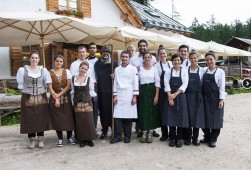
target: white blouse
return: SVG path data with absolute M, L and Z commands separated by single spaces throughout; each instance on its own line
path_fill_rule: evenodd
M 184 60 L 181 65 L 182 68 L 188 68 L 191 64 L 188 58 Z
M 139 78 L 140 84 L 144 84 L 155 83 L 155 86 L 160 88 L 160 76 L 158 75 L 158 71 L 155 67 L 151 67 L 151 69 L 147 70 L 143 68 L 145 67 L 141 67 L 139 73 Z
M 163 69 L 165 71 L 171 69 L 173 66 L 171 62 L 169 61 L 165 62 L 167 63 L 162 63 Z M 160 63 L 160 61 L 158 62 L 153 66 L 157 68 L 159 76 L 161 76 L 162 71 Z
M 188 85 L 188 73 L 187 69 L 183 69 L 181 66 L 181 69 L 177 71 L 178 70 L 173 69 L 172 76 L 173 77 L 179 77 L 180 73 L 180 70 L 182 70 L 181 72 L 181 76 L 182 84 L 179 89 L 180 90 L 184 93 Z M 165 92 L 170 92 L 171 90 L 170 85 L 169 81 L 170 83 L 171 73 L 171 69 L 167 70 L 165 73 L 164 80 L 165 88 Z
M 73 86 L 72 82 L 71 80 L 72 87 L 71 94 L 74 94 L 74 86 L 75 85 L 76 86 L 86 86 L 88 79 L 90 76 L 87 76 L 85 80 L 85 82 L 84 82 L 81 84 L 80 84 L 77 82 L 76 82 L 78 78 L 78 76 L 74 76 L 74 83 L 75 84 Z M 89 89 L 89 93 L 91 96 L 92 97 L 98 96 L 97 95 L 94 90 L 94 83 L 92 79 L 90 77 L 89 87 L 90 91 Z
M 130 64 L 135 67 L 139 67 L 137 66 L 143 67 L 143 62 L 144 64 L 143 57 L 143 56 L 139 54 L 137 54 L 133 56 L 130 60 Z M 152 55 L 151 64 L 154 65 L 157 61 L 155 57 L 155 56 Z
M 216 69 L 213 70 L 211 71 L 210 69 L 208 69 L 208 67 L 204 67 L 205 74 L 209 73 L 208 74 L 213 74 L 215 72 L 215 81 L 218 87 L 219 87 L 219 99 L 225 99 L 225 95 L 227 94 L 225 93 L 225 73 L 224 70 L 222 70 L 221 68 L 217 68 L 217 71 L 215 72 Z
M 43 68 L 43 66 L 38 66 L 39 68 L 37 72 L 35 73 L 34 73 L 30 70 L 28 65 L 23 66 L 25 67 L 20 67 L 18 70 L 16 77 L 18 85 L 18 89 L 23 89 L 24 85 L 24 81 L 25 69 L 29 70 L 28 71 L 28 76 L 33 78 L 37 78 L 41 76 L 41 74 L 43 71 L 44 87 L 48 88 L 47 87 L 47 84 L 52 82 L 50 74 L 46 68 Z M 42 72 L 40 71 L 42 70 Z
M 69 70 L 67 68 L 66 70 L 67 80 L 71 79 L 72 77 L 72 76 Z M 61 77 L 58 75 L 57 75 L 53 69 L 51 69 L 57 77 Z

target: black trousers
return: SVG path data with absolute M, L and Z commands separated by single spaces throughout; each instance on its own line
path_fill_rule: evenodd
M 124 136 L 130 138 L 131 138 L 132 124 L 132 119 L 116 118 L 114 118 L 115 124 L 115 137 L 120 138 L 121 138 L 121 130 L 123 126 L 124 132 Z
M 214 129 L 206 128 L 201 130 L 204 132 L 204 138 L 208 139 L 210 143 L 211 142 L 216 142 L 221 130 L 222 129 Z
M 58 138 L 59 139 L 61 139 L 62 141 L 63 137 L 63 132 L 61 131 L 56 131 Z M 67 131 L 67 139 L 68 139 L 72 137 L 72 131 Z
M 44 132 L 39 132 L 35 133 L 32 133 L 28 134 L 28 136 L 29 138 L 39 136 L 44 136 Z
M 182 139 L 183 128 L 181 127 L 177 127 L 169 126 L 169 131 L 170 129 L 169 134 L 169 138 L 172 139 Z M 176 134 L 177 132 L 177 136 Z
M 191 140 L 191 139 L 195 140 L 198 139 L 199 133 L 199 128 L 196 128 L 190 127 L 188 128 L 183 128 L 183 139 L 187 140 Z
M 169 127 L 165 126 L 162 125 L 161 127 L 162 137 L 168 137 L 168 128 Z

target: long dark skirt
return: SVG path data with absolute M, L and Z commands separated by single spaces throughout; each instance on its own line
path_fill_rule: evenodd
M 170 106 L 168 100 L 168 98 L 166 98 L 165 106 L 164 107 L 165 117 L 163 121 L 163 125 L 167 126 L 180 127 L 186 128 L 189 127 L 189 122 L 187 106 L 186 96 L 184 93 L 180 93 L 174 100 L 174 106 Z
M 55 107 L 55 102 L 53 98 L 51 97 L 50 96 L 49 104 L 51 112 L 50 119 L 50 128 L 51 130 L 64 131 L 71 131 L 75 129 L 75 123 L 73 109 L 69 93 L 65 94 L 65 95 L 60 97 L 60 102 L 61 104 L 59 108 Z
M 23 93 L 21 99 L 21 116 L 20 133 L 23 134 L 27 134 L 32 133 L 41 132 L 49 130 L 49 115 L 50 115 L 49 111 L 48 100 L 46 94 L 46 93 L 36 96 L 31 95 Z
M 77 109 L 75 108 L 76 127 L 76 131 L 78 140 L 92 140 L 96 139 L 95 128 L 93 114 L 93 112 L 80 112 L 76 111 Z
M 139 96 L 138 117 L 138 121 L 139 129 L 144 130 L 142 131 L 154 129 L 160 127 L 160 116 L 158 112 L 158 105 L 154 106 L 153 103 L 153 99 L 154 101 L 156 87 L 155 87 L 154 83 L 149 84 L 141 85 L 140 84 Z

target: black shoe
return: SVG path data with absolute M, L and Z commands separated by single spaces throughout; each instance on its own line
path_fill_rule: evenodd
M 175 139 L 170 139 L 169 145 L 170 147 L 174 147 L 175 145 Z
M 86 141 L 80 141 L 80 146 L 81 148 L 85 146 L 86 145 Z
M 216 142 L 209 142 L 208 145 L 209 147 L 214 148 L 216 147 Z
M 114 138 L 110 141 L 110 145 L 111 144 L 117 143 L 122 141 L 122 139 L 120 138 L 114 137 L 116 138 Z
M 87 141 L 85 142 L 89 145 L 87 146 L 94 147 L 94 142 L 93 144 L 92 140 Z
M 105 139 L 107 137 L 107 133 L 102 132 L 101 137 L 100 135 L 100 139 Z
M 137 135 L 138 138 L 141 138 L 143 135 L 143 131 L 140 131 Z
M 181 139 L 177 139 L 176 143 L 176 147 L 180 148 L 181 146 L 182 148 L 182 140 Z
M 184 141 L 184 145 L 188 146 L 191 145 L 191 140 L 189 140 L 185 139 Z
M 200 140 L 200 143 L 208 143 L 210 141 L 206 138 L 202 138 L 204 139 Z
M 76 138 L 75 139 L 75 144 L 80 144 L 82 142 Z
M 168 138 L 169 137 L 163 136 L 160 138 L 160 141 L 166 141 Z
M 130 143 L 130 138 L 129 137 L 125 137 L 124 142 L 125 143 Z
M 160 137 L 160 136 L 154 129 L 153 133 L 153 137 Z
M 193 139 L 192 141 L 193 145 L 198 146 L 200 145 L 200 141 L 197 139 Z

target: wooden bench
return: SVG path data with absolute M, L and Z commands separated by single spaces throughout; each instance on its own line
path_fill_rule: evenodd
M 15 112 L 20 112 L 21 106 L 22 105 L 15 105 L 11 106 L 0 106 L 0 127 L 1 125 L 1 120 L 2 118 Z
M 20 112 L 21 104 L 21 95 L 7 96 L 4 94 L 0 94 L 0 127 L 1 125 L 1 118 L 6 116 L 15 112 Z

